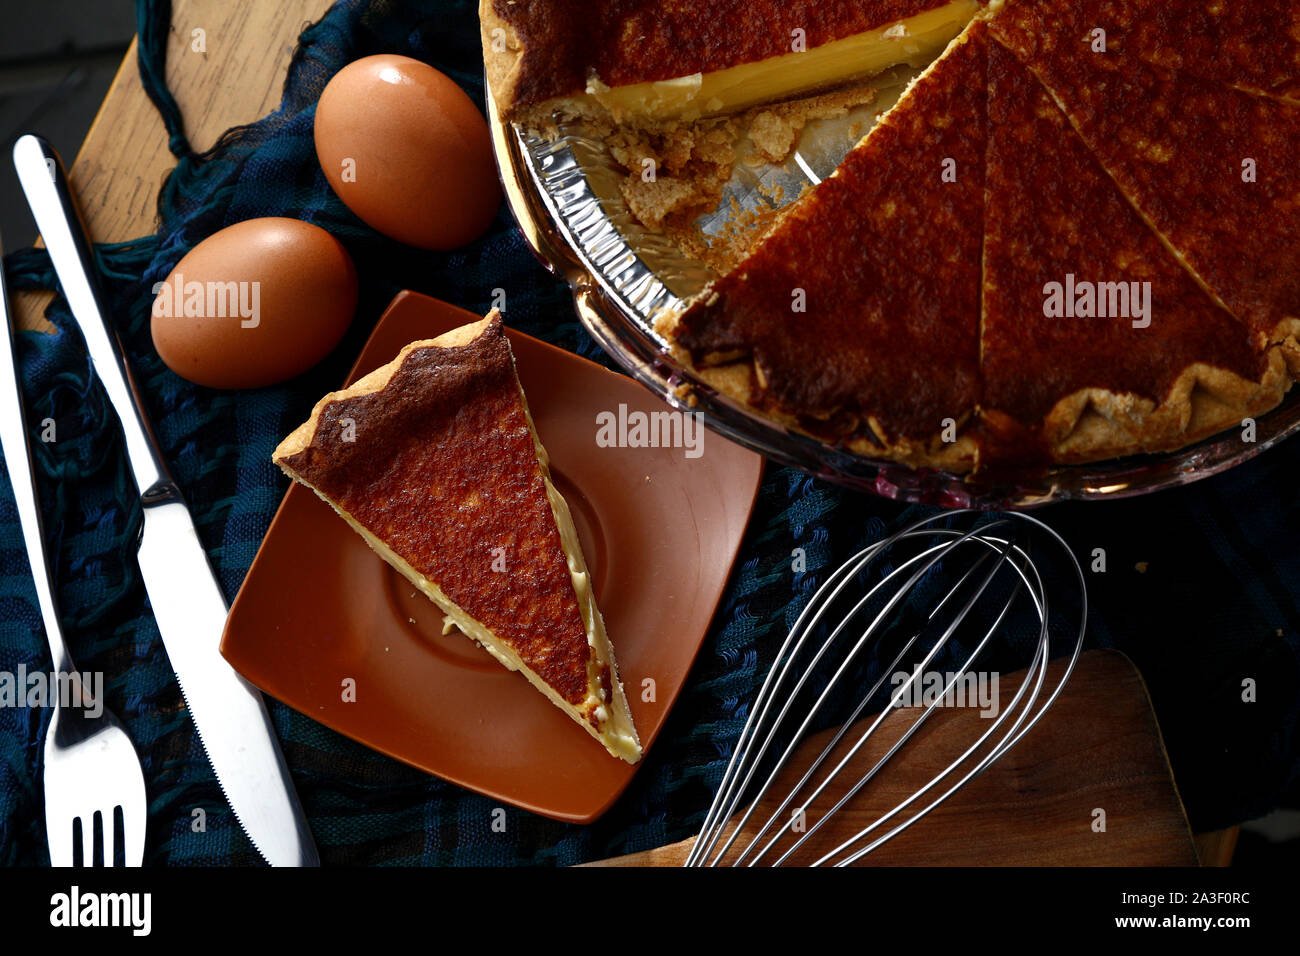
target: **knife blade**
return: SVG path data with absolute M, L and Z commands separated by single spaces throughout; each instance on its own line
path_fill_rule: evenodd
M 320 861 L 261 693 L 237 674 L 220 654 L 219 646 L 228 608 L 193 524 L 192 517 L 164 459 L 115 329 L 108 324 L 96 278 L 90 267 L 92 252 L 57 152 L 39 136 L 23 135 L 14 144 L 13 157 L 20 183 L 97 373 L 121 422 L 129 465 L 142 502 L 143 524 L 138 554 L 139 567 L 164 646 L 210 764 L 235 816 L 259 853 L 274 866 L 315 866 Z

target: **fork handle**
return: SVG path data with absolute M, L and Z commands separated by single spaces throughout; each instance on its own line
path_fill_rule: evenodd
M 57 609 L 47 545 L 37 497 L 29 433 L 27 429 L 23 397 L 17 372 L 17 344 L 2 269 L 0 269 L 0 309 L 5 321 L 8 348 L 0 348 L 0 445 L 11 483 L 55 673 L 69 673 L 75 670 L 68 651 Z

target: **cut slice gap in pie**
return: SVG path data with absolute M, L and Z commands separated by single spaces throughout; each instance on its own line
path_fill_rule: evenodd
M 661 316 L 660 329 L 672 342 L 679 359 L 691 363 L 714 388 L 790 426 L 861 452 L 913 463 L 969 470 L 974 461 L 974 446 L 963 430 L 973 417 L 979 389 L 978 348 L 986 118 L 986 34 L 977 23 L 920 77 L 905 96 L 831 176 L 797 206 L 747 259 L 700 294 L 683 313 Z
M 588 0 L 479 0 L 488 79 L 501 117 L 545 126 L 554 116 L 583 117 L 633 124 L 698 119 L 833 88 L 901 64 L 925 67 L 971 20 L 981 5 L 977 0 L 719 0 L 706 6 L 685 0 L 662 2 L 592 2 Z
M 546 453 L 536 433 L 497 313 L 481 321 L 405 347 L 392 362 L 318 402 L 309 420 L 284 440 L 272 457 L 291 478 L 310 487 L 348 522 L 375 551 L 440 607 L 447 619 L 511 670 L 516 670 L 620 759 L 635 763 L 642 752 L 568 505 L 552 483 Z
M 982 439 L 986 466 L 1089 459 L 1179 447 L 1228 427 L 1277 404 L 1290 381 L 1280 354 L 1253 346 L 1250 330 L 1211 298 L 1163 245 L 1123 197 L 1044 88 L 1015 56 L 994 42 L 989 47 L 989 132 L 982 344 Z

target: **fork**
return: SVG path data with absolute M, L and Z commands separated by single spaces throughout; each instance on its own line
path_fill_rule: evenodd
M 23 400 L 17 372 L 17 347 L 3 276 L 0 268 L 0 308 L 8 333 L 8 349 L 0 348 L 0 447 L 11 481 L 52 660 L 51 716 L 43 746 L 43 784 L 48 848 L 52 866 L 115 865 L 118 847 L 125 866 L 141 866 L 143 858 L 147 804 L 143 772 L 135 749 L 117 717 L 95 701 L 70 656 L 62 630 L 53 589 L 50 562 L 37 498 Z M 67 688 L 69 701 L 59 700 Z

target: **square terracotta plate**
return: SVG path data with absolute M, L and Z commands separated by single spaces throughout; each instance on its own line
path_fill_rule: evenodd
M 508 672 L 466 636 L 441 633 L 442 614 L 385 563 L 313 492 L 296 484 L 289 489 L 228 617 L 221 652 L 242 675 L 271 696 L 351 738 L 454 783 L 546 816 L 587 823 L 607 810 L 637 770 L 612 756 L 517 674 Z M 653 743 L 693 663 L 725 586 L 760 485 L 762 458 L 712 433 L 703 436 L 700 457 L 688 457 L 684 448 L 601 447 L 597 442 L 599 412 L 667 412 L 668 406 L 630 379 L 520 333 L 510 332 L 518 371 L 557 486 L 570 504 L 643 744 Z M 432 337 L 480 317 L 409 291 L 398 296 L 381 319 L 349 377 L 348 384 L 392 359 L 410 341 Z M 355 680 L 355 702 L 343 701 L 343 684 Z

